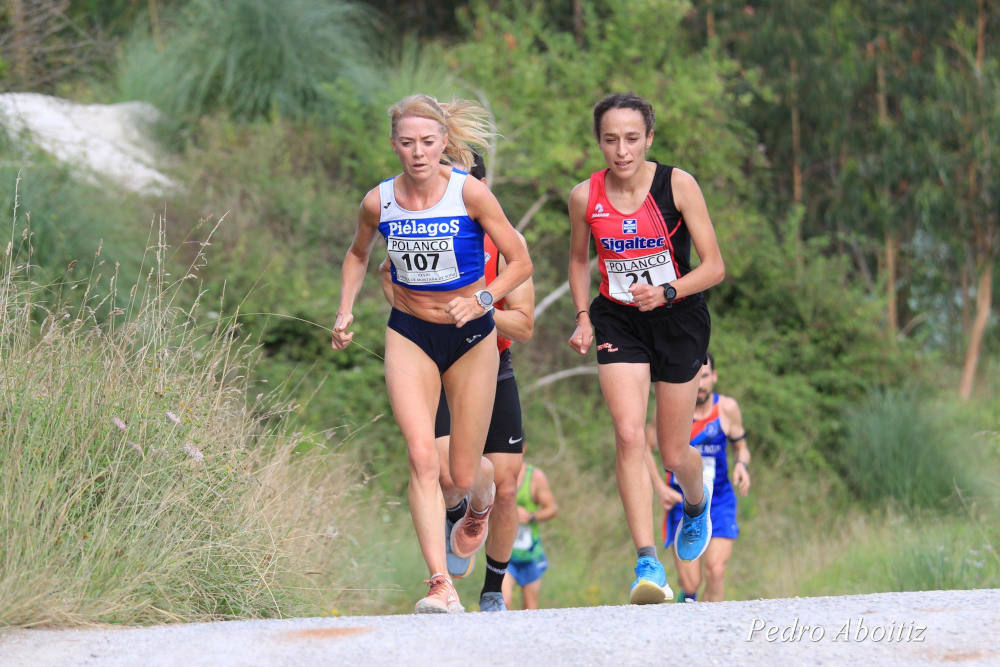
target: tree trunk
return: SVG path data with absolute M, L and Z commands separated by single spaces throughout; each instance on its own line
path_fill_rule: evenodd
M 161 35 L 160 24 L 157 0 L 149 0 L 148 5 L 151 25 L 152 27 L 154 44 L 158 52 L 162 52 L 164 50 L 164 46 Z
M 573 23 L 575 40 L 578 46 L 582 46 L 584 39 L 583 31 L 584 29 L 584 13 L 582 0 L 573 0 Z
M 962 399 L 970 399 L 973 390 L 975 374 L 978 363 L 982 341 L 990 317 L 992 299 L 993 261 L 987 257 L 982 259 L 976 297 L 976 310 L 963 365 L 959 394 Z
M 27 44 L 28 40 L 28 33 L 24 8 L 22 0 L 9 0 L 10 19 L 12 27 L 13 39 L 12 38 L 13 78 L 15 88 L 22 88 L 26 87 L 30 78 L 30 57 Z
M 970 291 L 971 290 L 970 277 L 973 269 L 972 256 L 972 252 L 966 254 L 967 259 L 963 264 L 960 271 L 960 286 L 962 339 L 964 340 L 970 335 L 971 326 Z
M 897 275 L 897 262 L 899 247 L 899 235 L 896 229 L 896 222 L 890 214 L 884 222 L 885 228 L 884 240 L 886 293 L 887 305 L 887 328 L 890 346 L 895 348 L 899 322 L 897 303 L 898 296 L 896 291 Z M 878 125 L 882 131 L 887 131 L 890 122 L 888 112 L 886 76 L 884 65 L 880 57 L 876 56 L 876 104 Z M 888 187 L 884 184 L 878 187 L 882 201 L 889 202 L 891 197 Z M 880 39 L 876 42 L 881 45 L 884 41 Z
M 896 288 L 897 272 L 897 260 L 899 241 L 896 234 L 892 229 L 885 233 L 885 270 L 887 309 L 887 329 L 890 345 L 895 348 L 897 333 L 899 329 L 899 322 L 897 306 L 897 292 Z
M 797 59 L 792 58 L 790 62 L 791 88 L 789 95 L 789 101 L 791 117 L 792 147 L 793 203 L 798 204 L 802 203 L 803 197 L 803 180 L 801 166 L 801 142 L 800 111 L 797 93 L 798 75 Z
M 975 246 L 981 252 L 977 266 L 979 277 L 976 294 L 976 310 L 970 331 L 963 366 L 959 390 L 960 398 L 967 400 L 971 397 L 983 338 L 991 315 L 992 299 L 993 268 L 996 232 L 996 212 L 990 194 L 989 161 L 985 164 L 986 176 L 980 180 L 976 165 L 971 165 L 969 183 L 969 203 L 973 210 L 971 221 L 975 232 Z M 983 80 L 982 75 L 985 52 L 985 0 L 977 0 L 977 33 L 976 72 L 980 95 L 983 96 Z M 981 218 L 975 208 L 975 201 L 980 198 L 985 199 L 985 219 Z M 981 133 L 989 156 L 989 136 L 984 126 Z

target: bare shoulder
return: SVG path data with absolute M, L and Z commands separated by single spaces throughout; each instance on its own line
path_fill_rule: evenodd
M 583 220 L 590 197 L 590 182 L 589 179 L 578 184 L 571 190 L 568 207 L 571 221 L 577 222 Z
M 740 411 L 739 405 L 736 399 L 723 395 L 719 395 L 719 410 L 728 416 L 734 416 L 739 415 Z
M 533 469 L 533 480 L 537 480 L 538 482 L 547 484 L 548 482 L 547 477 L 542 469 L 535 467 Z
M 378 218 L 381 207 L 381 202 L 379 188 L 375 187 L 370 190 L 363 199 L 361 205 L 361 210 L 366 216 Z
M 688 172 L 678 167 L 674 167 L 671 173 L 671 185 L 675 193 L 679 193 L 700 192 L 700 187 L 694 176 Z
M 463 196 L 467 201 L 487 196 L 493 196 L 488 187 L 480 180 L 470 176 L 465 178 L 462 191 Z
M 590 180 L 587 179 L 574 186 L 570 194 L 570 204 L 573 205 L 575 203 L 582 205 L 586 204 L 590 194 Z
M 482 215 L 495 215 L 500 206 L 493 193 L 484 183 L 477 179 L 469 177 L 464 180 L 462 191 L 462 197 L 467 210 L 472 218 L 479 220 Z

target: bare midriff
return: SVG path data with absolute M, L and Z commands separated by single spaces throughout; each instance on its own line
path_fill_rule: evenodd
M 474 297 L 475 292 L 485 288 L 485 279 L 481 277 L 478 281 L 454 290 L 446 291 L 433 291 L 413 290 L 394 283 L 393 287 L 394 304 L 396 309 L 428 322 L 443 324 L 450 324 L 454 321 L 445 309 L 455 297 Z

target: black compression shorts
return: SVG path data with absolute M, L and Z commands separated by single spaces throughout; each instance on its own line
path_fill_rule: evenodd
M 636 307 L 619 304 L 599 294 L 591 303 L 589 314 L 595 329 L 595 342 L 597 346 L 597 359 L 599 364 L 623 363 L 647 363 L 650 367 L 651 380 L 655 382 L 684 383 L 694 378 L 706 361 L 710 334 L 710 318 L 703 296 L 699 294 L 668 307 L 662 306 L 651 311 L 639 311 Z
M 498 453 L 519 454 L 523 452 L 523 442 L 524 438 L 518 389 L 515 378 L 511 377 L 503 380 L 498 380 L 491 421 L 483 454 Z M 445 394 L 442 390 L 435 422 L 435 439 L 450 435 L 450 414 Z

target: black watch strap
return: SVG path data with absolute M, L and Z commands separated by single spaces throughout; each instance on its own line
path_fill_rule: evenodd
M 676 290 L 670 283 L 666 283 L 668 284 L 663 285 L 663 292 L 665 300 L 668 304 L 673 302 L 676 298 Z

